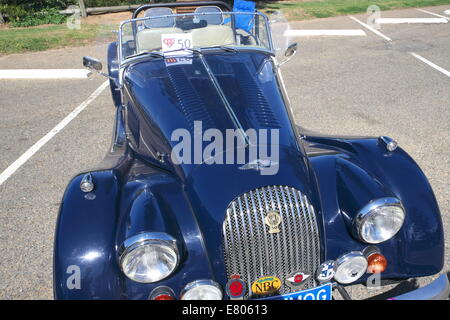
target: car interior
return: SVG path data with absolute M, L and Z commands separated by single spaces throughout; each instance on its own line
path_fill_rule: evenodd
M 180 17 L 170 16 L 174 14 L 171 8 L 163 7 L 151 8 L 145 11 L 144 17 L 160 17 L 146 20 L 136 34 L 136 41 L 137 53 L 157 50 L 161 50 L 161 35 L 166 34 L 188 32 L 192 34 L 192 40 L 195 47 L 207 47 L 224 45 L 243 44 L 256 44 L 255 40 L 251 37 L 249 33 L 240 29 L 234 32 L 232 27 L 230 27 L 226 20 L 229 22 L 230 18 L 224 19 L 222 10 L 216 6 L 206 6 L 196 8 L 193 16 Z M 204 15 L 201 13 L 209 13 Z

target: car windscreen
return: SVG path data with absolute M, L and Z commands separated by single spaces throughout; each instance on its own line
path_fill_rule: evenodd
M 190 50 L 219 47 L 252 47 L 272 51 L 272 42 L 270 36 L 268 20 L 266 16 L 260 13 L 220 12 L 197 12 L 191 13 L 151 16 L 124 21 L 121 25 L 119 37 L 120 47 L 120 59 L 121 63 L 134 56 L 151 52 L 156 53 L 172 54 L 176 55 Z

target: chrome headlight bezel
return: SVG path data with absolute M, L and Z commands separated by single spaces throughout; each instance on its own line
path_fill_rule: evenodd
M 177 268 L 180 262 L 180 249 L 179 244 L 175 238 L 166 233 L 158 232 L 144 232 L 133 236 L 125 240 L 119 248 L 118 253 L 118 260 L 119 266 L 124 275 L 128 278 L 136 282 L 143 283 L 154 283 L 162 280 L 166 278 L 172 274 Z M 130 277 L 126 272 L 123 267 L 123 263 L 125 258 L 130 253 L 142 246 L 146 246 L 147 245 L 162 246 L 172 251 L 176 259 L 176 262 L 173 268 L 163 277 L 157 280 L 151 281 L 144 281 Z
M 386 197 L 374 200 L 370 202 L 361 209 L 356 216 L 354 220 L 354 226 L 356 230 L 357 235 L 360 240 L 366 243 L 373 244 L 377 244 L 388 240 L 395 236 L 403 226 L 405 217 L 405 210 L 400 200 L 394 197 Z M 364 225 L 368 219 L 373 217 L 378 211 L 385 207 L 395 207 L 401 209 L 402 214 L 401 218 L 402 220 L 399 228 L 388 237 L 384 239 L 375 241 L 367 239 L 364 235 L 362 230 Z

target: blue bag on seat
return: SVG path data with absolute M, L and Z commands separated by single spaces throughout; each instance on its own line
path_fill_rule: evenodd
M 235 24 L 236 29 L 242 29 L 248 32 L 250 32 L 253 26 L 254 22 L 254 15 L 236 15 L 235 18 Z M 251 12 L 251 13 L 255 12 L 255 6 L 256 8 L 255 2 L 251 1 L 239 0 L 235 0 L 234 3 L 233 8 L 233 12 Z

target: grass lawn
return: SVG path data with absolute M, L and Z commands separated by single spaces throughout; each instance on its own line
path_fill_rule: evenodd
M 422 7 L 439 5 L 450 4 L 450 0 L 298 0 L 296 1 L 285 1 L 260 3 L 257 8 L 261 11 L 269 14 L 279 10 L 290 20 L 302 20 L 314 18 L 322 18 L 341 15 L 346 15 L 366 12 L 367 8 L 371 5 L 378 5 L 382 11 L 393 9 L 415 7 Z
M 77 46 L 82 45 L 96 41 L 103 41 L 114 38 L 114 34 L 110 31 L 118 28 L 115 26 L 84 24 L 79 30 L 75 30 L 68 29 L 66 24 L 54 25 L 25 28 L 10 28 L 4 27 L 0 29 L 0 55 L 25 52 L 28 51 L 38 51 L 69 46 Z

